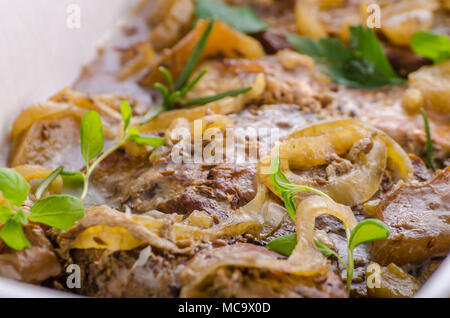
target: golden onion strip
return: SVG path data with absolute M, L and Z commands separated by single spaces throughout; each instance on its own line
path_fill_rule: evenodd
M 161 217 L 156 217 L 149 215 L 132 215 L 128 217 L 124 214 L 103 206 L 93 208 L 87 211 L 87 215 L 73 231 L 78 232 L 77 237 L 71 245 L 71 248 L 84 249 L 92 248 L 113 250 L 130 250 L 142 245 L 163 241 L 161 230 L 172 215 L 165 215 Z M 266 187 L 260 183 L 255 198 L 243 207 L 237 210 L 228 220 L 208 228 L 204 228 L 185 223 L 180 219 L 176 220 L 171 227 L 170 231 L 175 243 L 188 240 L 197 241 L 213 241 L 219 238 L 228 237 L 234 237 L 247 233 L 257 235 L 261 232 L 264 222 L 263 216 L 261 212 L 268 195 Z M 169 240 L 172 248 L 177 246 Z M 93 217 L 96 215 L 104 217 Z
M 291 182 L 295 184 L 311 186 L 323 191 L 340 203 L 352 206 L 365 202 L 371 198 L 379 188 L 385 168 L 389 169 L 397 179 L 407 181 L 411 179 L 413 174 L 412 164 L 408 156 L 399 145 L 383 132 L 366 126 L 356 120 L 341 120 L 316 124 L 305 128 L 292 134 L 277 147 L 272 150 L 268 156 L 260 161 L 258 168 L 260 179 L 276 194 L 274 187 L 268 173 L 270 165 L 275 156 L 280 155 L 281 168 Z M 294 173 L 293 169 L 304 171 L 315 167 L 319 167 L 330 163 L 330 159 L 333 155 L 342 157 L 353 151 L 358 151 L 352 162 L 348 161 L 350 166 L 350 171 L 340 174 L 328 176 L 327 182 L 318 184 L 311 176 Z M 359 144 L 365 141 L 370 145 L 365 149 L 358 149 Z

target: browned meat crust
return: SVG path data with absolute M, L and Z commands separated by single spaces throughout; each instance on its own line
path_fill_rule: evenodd
M 247 244 L 237 244 L 215 249 L 197 254 L 186 266 L 180 274 L 180 280 L 183 286 L 182 296 L 187 297 L 235 297 L 239 298 L 254 297 L 268 298 L 273 297 L 346 297 L 347 295 L 341 279 L 331 271 L 326 276 L 303 276 L 268 268 L 258 268 L 258 259 L 262 258 L 275 260 L 282 258 L 279 254 L 274 253 L 263 247 Z M 200 277 L 200 283 L 195 281 Z M 191 284 L 196 284 L 192 289 Z
M 157 210 L 167 213 L 188 214 L 196 210 L 205 211 L 218 220 L 226 219 L 236 209 L 251 201 L 256 193 L 254 179 L 256 172 L 255 167 L 248 165 L 233 165 L 223 164 L 217 165 L 187 164 L 174 164 L 168 157 L 153 165 L 145 158 L 133 158 L 121 152 L 116 152 L 95 173 L 94 180 L 115 203 L 126 205 L 136 212 L 147 212 L 151 210 Z
M 21 251 L 16 251 L 9 248 L 0 240 L 0 276 L 18 280 L 29 283 L 39 284 L 52 277 L 59 275 L 61 271 L 61 266 L 54 252 L 51 244 L 44 234 L 44 232 L 40 227 L 28 226 L 24 228 L 25 234 L 32 247 Z
M 387 239 L 374 242 L 372 252 L 374 259 L 385 266 L 392 262 L 398 265 L 421 262 L 436 254 L 447 254 L 450 250 L 450 166 L 443 171 L 439 171 L 433 180 L 419 184 L 404 184 L 395 189 L 382 200 L 377 209 L 376 216 L 389 226 L 392 235 Z
M 71 253 L 71 261 L 77 264 L 81 267 L 82 278 L 81 279 L 81 289 L 77 290 L 77 293 L 93 297 L 149 297 L 160 298 L 177 297 L 179 293 L 180 288 L 176 274 L 176 269 L 183 258 L 178 258 L 172 255 L 161 256 L 160 252 L 153 248 L 152 253 L 144 266 L 134 266 L 139 256 L 139 250 L 127 251 L 119 251 L 111 254 L 103 250 L 92 250 L 73 250 Z

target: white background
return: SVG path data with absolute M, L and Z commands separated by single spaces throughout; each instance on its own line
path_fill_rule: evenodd
M 0 24 L 0 151 L 13 122 L 20 110 L 38 101 L 44 100 L 64 87 L 71 84 L 79 74 L 82 65 L 88 62 L 95 56 L 97 47 L 101 42 L 120 16 L 127 13 L 127 9 L 133 1 L 128 0 L 0 0 L 0 11 L 2 15 Z M 81 9 L 81 29 L 69 29 L 66 24 L 69 15 L 66 11 L 70 4 L 78 4 Z

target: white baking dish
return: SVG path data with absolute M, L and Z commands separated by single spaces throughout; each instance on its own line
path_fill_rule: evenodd
M 118 0 L 32 0 L 0 0 L 0 12 L 7 12 L 0 21 L 0 43 L 6 44 L 0 52 L 0 101 L 0 165 L 5 166 L 4 157 L 7 152 L 6 141 L 12 123 L 22 109 L 38 101 L 44 100 L 67 85 L 71 84 L 78 75 L 82 65 L 95 56 L 97 46 L 115 23 L 136 1 Z M 74 297 L 72 295 L 0 278 L 0 297 Z M 417 297 L 450 297 L 450 257 L 418 293 Z M 75 3 L 81 8 L 81 29 L 69 29 L 65 22 L 69 16 L 67 9 L 69 5 Z

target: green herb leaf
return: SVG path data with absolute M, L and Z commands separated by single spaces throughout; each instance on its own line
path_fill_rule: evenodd
M 212 31 L 213 27 L 215 23 L 214 19 L 209 22 L 209 23 L 206 29 L 197 43 L 186 64 L 183 70 L 177 80 L 174 87 L 174 91 L 179 91 L 183 89 L 191 76 L 197 65 L 200 59 L 209 37 Z
M 163 75 L 165 78 L 168 86 L 167 87 L 168 92 L 169 92 L 173 91 L 174 83 L 173 78 L 169 71 L 164 66 L 160 66 L 158 69 Z
M 84 177 L 83 173 L 79 172 L 75 172 L 63 170 L 60 174 L 63 178 L 66 177 L 68 178 L 83 179 Z
M 123 119 L 124 125 L 123 130 L 124 128 L 124 132 L 126 132 L 130 124 L 131 119 L 132 115 L 132 111 L 130 105 L 127 100 L 122 100 L 120 105 L 121 113 Z
M 139 134 L 135 135 L 133 135 L 129 138 L 138 144 L 154 147 L 158 147 L 164 145 L 165 141 L 164 142 L 164 138 L 154 136 Z
M 268 249 L 278 253 L 286 256 L 290 256 L 294 250 L 297 244 L 297 234 L 289 234 L 277 238 L 268 243 L 267 246 Z M 340 259 L 339 255 L 334 251 L 323 244 L 319 240 L 314 240 L 315 244 L 317 248 L 321 251 L 324 256 L 328 258 L 334 256 Z
M 142 125 L 146 124 L 146 123 L 154 118 L 160 114 L 166 111 L 166 108 L 163 106 L 157 106 L 159 107 L 154 107 L 150 109 L 142 119 L 140 123 Z
M 27 215 L 25 211 L 21 209 L 18 209 L 14 214 L 12 217 L 12 219 L 19 223 L 23 225 L 27 225 L 28 223 L 28 219 Z
M 325 38 L 315 41 L 309 38 L 303 38 L 294 34 L 288 34 L 287 39 L 294 47 L 299 52 L 310 56 L 316 60 L 316 62 L 326 67 L 330 76 L 334 82 L 346 85 L 351 87 L 366 88 L 377 87 L 387 85 L 394 85 L 407 83 L 406 81 L 398 77 L 390 65 L 385 55 L 373 30 L 360 27 L 350 27 L 351 37 L 350 35 L 351 48 L 347 47 L 341 40 L 334 38 Z
M 0 222 L 4 223 L 5 222 L 14 216 L 14 212 L 13 211 L 10 207 L 6 206 L 0 206 Z
M 194 106 L 205 105 L 225 98 L 230 97 L 235 97 L 250 91 L 253 87 L 244 87 L 246 88 L 242 88 L 234 90 L 227 91 L 213 96 L 207 97 L 198 98 L 190 100 L 184 103 L 183 104 L 184 107 L 190 107 Z
M 19 173 L 12 169 L 0 168 L 0 191 L 2 195 L 10 204 L 15 206 L 20 207 L 27 198 L 30 187 L 28 183 Z
M 13 249 L 21 251 L 26 248 L 31 247 L 31 245 L 25 235 L 22 227 L 21 223 L 20 223 L 13 219 L 9 219 L 5 224 L 3 228 L 0 232 L 0 237 L 4 242 L 8 246 Z
M 193 89 L 204 76 L 208 71 L 207 69 L 203 69 L 196 77 L 181 90 L 181 94 L 180 97 L 185 97 L 187 93 Z
M 431 135 L 429 122 L 427 114 L 425 110 L 426 109 L 421 108 L 422 117 L 423 117 L 426 136 L 427 141 L 426 142 L 427 154 L 426 159 L 426 163 L 428 168 L 433 170 L 434 171 L 436 170 L 434 160 L 433 148 Z
M 138 128 L 134 126 L 132 126 L 128 131 L 128 136 L 131 137 L 135 136 L 140 134 L 140 133 Z
M 80 137 L 81 139 L 81 149 L 82 155 L 88 167 L 90 162 L 90 161 L 99 155 L 102 151 L 104 147 L 104 143 L 103 128 L 100 115 L 96 111 L 91 111 L 86 114 L 83 117 L 81 125 Z
M 450 58 L 450 37 L 447 35 L 440 35 L 427 31 L 420 31 L 413 34 L 411 46 L 413 51 L 417 54 L 429 59 L 433 60 L 434 63 L 440 63 Z
M 361 244 L 373 241 L 387 238 L 390 234 L 389 228 L 384 223 L 379 220 L 375 219 L 366 219 L 358 224 L 353 230 L 350 237 L 348 244 L 348 249 L 352 250 Z
M 297 244 L 297 235 L 295 234 L 289 234 L 277 238 L 268 243 L 266 247 L 270 250 L 278 253 L 282 255 L 289 256 L 291 255 Z
M 76 222 L 84 217 L 84 205 L 82 201 L 72 196 L 66 195 L 55 195 L 39 200 L 33 205 L 31 209 L 32 214 L 29 217 L 30 220 L 37 223 L 41 223 L 62 230 L 67 230 L 72 227 Z
M 336 256 L 339 257 L 339 255 L 331 249 L 326 246 L 319 241 L 317 240 L 315 240 L 315 244 L 316 246 L 323 255 L 328 258 L 332 256 Z
M 268 25 L 260 19 L 250 6 L 247 5 L 238 7 L 225 4 L 221 1 L 213 0 L 196 0 L 195 14 L 202 19 L 212 19 L 221 20 L 240 32 L 251 34 L 263 31 L 267 29 Z
M 36 198 L 39 199 L 41 198 L 43 194 L 46 190 L 57 177 L 64 171 L 64 167 L 62 166 L 53 171 L 48 177 L 43 180 L 36 190 L 35 193 Z
M 322 196 L 332 201 L 333 201 L 328 195 L 319 190 L 315 189 L 311 187 L 300 185 L 293 185 L 289 180 L 284 174 L 281 169 L 280 157 L 278 156 L 272 161 L 269 173 L 276 192 L 280 194 L 284 200 L 285 206 L 292 220 L 295 222 L 296 218 L 296 207 L 293 199 L 295 195 L 299 192 L 304 191 L 312 192 Z
M 374 67 L 387 78 L 398 78 L 397 74 L 395 73 L 382 49 L 382 48 L 373 29 L 367 28 L 362 27 L 364 26 L 351 26 L 350 29 L 350 42 L 352 47 L 360 57 L 364 58 L 368 61 L 373 63 Z

